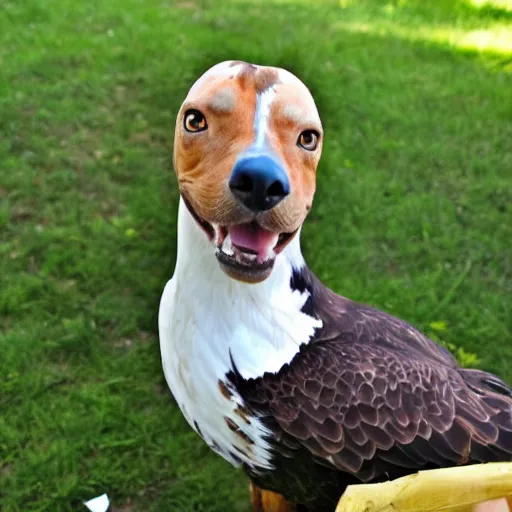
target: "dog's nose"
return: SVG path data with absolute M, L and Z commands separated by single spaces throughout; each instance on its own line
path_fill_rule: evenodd
M 288 195 L 290 191 L 290 186 L 287 174 L 283 167 L 275 160 L 268 155 L 259 156 L 245 157 L 239 160 L 235 165 L 232 171 L 229 181 L 229 187 L 236 198 L 243 204 L 252 211 L 257 212 L 268 210 L 274 207 Z

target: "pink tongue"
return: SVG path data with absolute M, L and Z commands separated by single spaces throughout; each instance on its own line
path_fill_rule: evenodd
M 267 230 L 253 223 L 247 223 L 230 227 L 229 232 L 233 244 L 240 248 L 249 250 L 258 255 L 258 261 L 264 261 L 269 249 L 273 248 L 277 240 L 277 234 Z

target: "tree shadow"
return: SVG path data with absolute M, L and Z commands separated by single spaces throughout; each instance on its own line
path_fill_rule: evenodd
M 420 0 L 394 0 L 387 5 L 393 5 L 400 9 L 404 9 L 420 13 L 425 20 L 433 20 L 441 18 L 447 20 L 457 17 L 467 22 L 476 21 L 480 21 L 487 18 L 497 20 L 506 20 L 512 18 L 512 9 L 508 6 L 504 5 L 499 2 L 477 2 L 470 0 L 436 1 L 427 3 Z M 373 0 L 365 1 L 369 4 L 376 4 Z

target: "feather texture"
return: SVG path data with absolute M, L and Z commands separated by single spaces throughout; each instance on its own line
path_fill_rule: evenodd
M 286 365 L 276 374 L 267 374 L 257 379 L 234 382 L 242 397 L 280 439 L 293 439 L 297 460 L 304 460 L 308 453 L 318 461 L 323 458 L 322 472 L 331 467 L 332 508 L 351 475 L 356 481 L 371 482 L 404 475 L 425 468 L 452 466 L 477 462 L 512 460 L 512 401 L 510 388 L 496 377 L 481 371 L 460 369 L 447 351 L 404 322 L 384 313 L 337 296 L 321 285 L 305 267 L 292 278 L 292 286 L 310 293 L 309 313 L 323 322 L 309 346 L 303 346 L 291 365 Z M 317 496 L 305 478 L 303 491 L 295 489 L 296 495 L 286 494 L 286 488 L 278 488 L 288 499 L 307 504 L 310 495 Z M 296 462 L 288 453 L 289 467 L 281 468 L 287 474 Z M 272 487 L 272 474 L 262 484 Z M 274 451 L 280 452 L 280 442 L 275 442 Z M 309 471 L 314 471 L 315 464 L 309 464 Z

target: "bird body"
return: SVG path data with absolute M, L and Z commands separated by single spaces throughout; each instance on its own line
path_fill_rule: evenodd
M 229 61 L 212 68 L 192 88 L 178 116 L 174 160 L 181 196 L 178 218 L 178 254 L 174 276 L 165 287 L 159 311 L 160 342 L 165 379 L 189 424 L 214 451 L 236 466 L 242 466 L 256 488 L 274 492 L 290 504 L 312 511 L 332 511 L 347 485 L 382 481 L 426 469 L 473 463 L 512 460 L 512 390 L 496 376 L 477 370 L 460 369 L 450 353 L 402 320 L 333 293 L 309 270 L 300 250 L 300 228 L 311 206 L 322 139 L 321 123 L 309 90 L 296 78 L 282 70 Z

